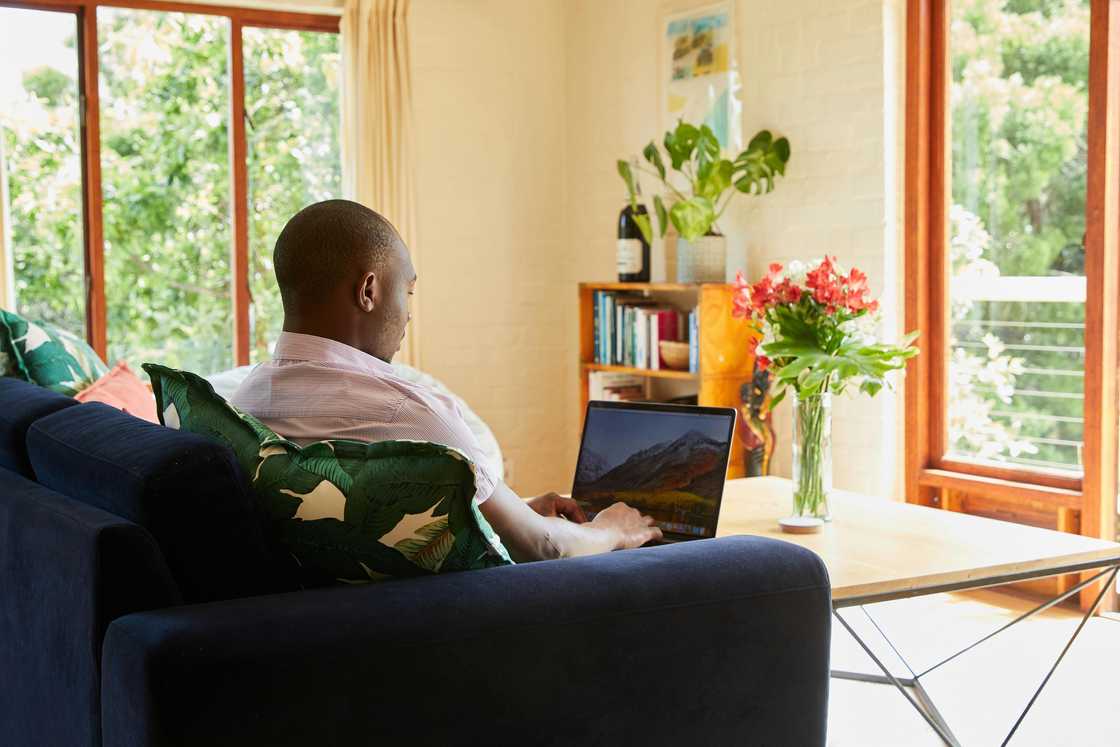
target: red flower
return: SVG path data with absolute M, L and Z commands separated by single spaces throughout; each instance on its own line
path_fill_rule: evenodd
M 760 370 L 764 370 L 768 369 L 771 364 L 771 360 L 765 356 L 758 356 L 756 360 L 758 369 Z
M 748 351 L 751 356 L 755 355 L 758 347 L 760 343 L 760 338 L 753 336 L 748 340 Z
M 857 312 L 868 308 L 875 302 L 867 302 L 866 297 L 870 292 L 867 282 L 867 275 L 854 267 L 847 277 L 842 279 L 844 286 L 843 303 L 850 311 Z
M 744 277 L 741 271 L 737 271 L 734 284 L 735 289 L 732 300 L 733 304 L 732 312 L 734 317 L 739 318 L 745 318 L 751 316 L 751 286 Z
M 821 263 L 806 275 L 806 285 L 812 292 L 812 296 L 817 302 L 828 307 L 828 313 L 833 313 L 836 305 L 843 302 L 844 296 L 835 269 L 833 257 L 825 256 Z
M 750 288 L 750 300 L 753 311 L 760 315 L 764 314 L 766 309 L 776 302 L 771 276 L 768 274 Z
M 778 298 L 781 303 L 794 304 L 800 300 L 802 293 L 802 289 L 797 285 L 793 283 L 790 279 L 786 278 L 775 288 L 775 292 Z

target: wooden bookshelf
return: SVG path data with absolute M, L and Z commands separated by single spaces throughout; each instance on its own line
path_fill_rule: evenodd
M 603 371 L 630 374 L 654 378 L 686 380 L 698 380 L 698 374 L 686 371 L 666 369 L 654 370 L 624 366 L 593 363 L 582 363 L 584 374 L 588 371 Z
M 609 371 L 638 375 L 652 381 L 661 380 L 694 382 L 698 403 L 704 406 L 732 407 L 741 412 L 743 404 L 740 393 L 742 385 L 750 380 L 754 361 L 747 344 L 755 333 L 747 320 L 734 318 L 731 313 L 734 288 L 730 284 L 631 283 L 606 282 L 602 283 L 580 283 L 579 288 L 579 308 L 581 415 L 585 412 L 589 394 L 588 373 L 594 371 Z M 698 311 L 699 349 L 699 369 L 696 373 L 674 370 L 653 370 L 595 363 L 594 293 L 598 291 L 622 292 L 648 297 L 685 310 L 695 307 Z M 745 476 L 744 451 L 741 422 L 736 428 L 728 472 L 729 478 Z

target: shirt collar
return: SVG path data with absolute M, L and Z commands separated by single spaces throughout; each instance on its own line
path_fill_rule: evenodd
M 317 336 L 283 331 L 278 338 L 273 356 L 273 360 L 294 360 L 355 369 L 361 371 L 370 371 L 380 374 L 391 374 L 395 371 L 390 364 L 342 342 Z

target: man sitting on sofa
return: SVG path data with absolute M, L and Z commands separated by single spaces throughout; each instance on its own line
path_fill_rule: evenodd
M 305 207 L 286 224 L 275 244 L 274 265 L 284 309 L 284 324 L 271 361 L 256 367 L 233 395 L 232 404 L 251 414 L 278 433 L 300 444 L 339 438 L 373 441 L 404 439 L 441 443 L 461 450 L 476 463 L 476 502 L 516 562 L 590 554 L 639 546 L 662 535 L 652 519 L 619 502 L 587 521 L 576 502 L 551 493 L 523 501 L 492 472 L 455 401 L 431 389 L 398 377 L 390 364 L 403 339 L 410 318 L 410 301 L 417 279 L 407 248 L 392 225 L 377 213 L 349 200 L 330 200 Z

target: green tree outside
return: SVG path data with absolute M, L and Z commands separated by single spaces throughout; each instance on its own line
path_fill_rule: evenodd
M 140 362 L 153 361 L 206 374 L 232 367 L 231 239 L 229 149 L 229 21 L 215 16 L 102 8 L 99 12 L 99 37 L 106 290 L 110 360 L 125 359 L 138 373 Z M 271 246 L 285 220 L 307 203 L 339 195 L 338 104 L 338 38 L 336 34 L 245 28 L 244 34 L 250 197 L 250 274 L 253 361 L 263 359 L 279 330 L 282 314 L 271 265 Z M 24 315 L 82 332 L 85 306 L 75 57 L 74 70 L 37 69 L 23 77 L 32 116 L 2 119 L 11 195 L 12 239 L 19 309 Z

